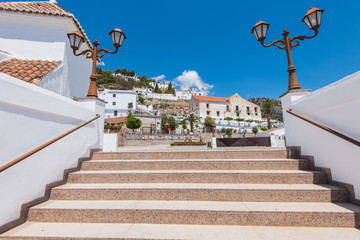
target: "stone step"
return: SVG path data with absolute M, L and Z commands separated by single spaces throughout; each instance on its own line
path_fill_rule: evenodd
M 133 171 L 128 170 L 124 171 L 80 171 L 69 174 L 68 183 L 240 183 L 263 184 L 321 184 L 327 182 L 326 174 L 318 171 L 288 170 L 131 170 Z
M 112 240 L 116 239 L 129 240 L 151 239 L 154 240 L 183 240 L 187 239 L 208 240 L 284 240 L 334 240 L 345 239 L 349 240 L 360 239 L 360 230 L 353 228 L 326 228 L 304 227 L 278 227 L 256 226 L 198 225 L 179 225 L 157 224 L 142 224 L 94 223 L 48 223 L 28 222 L 18 227 L 5 233 L 0 238 L 1 239 L 15 239 L 19 240 L 40 239 L 62 240 L 66 239 L 97 240 Z
M 28 221 L 45 222 L 70 222 L 93 223 L 136 223 L 159 224 L 188 224 L 211 225 L 245 225 L 268 226 L 297 226 L 338 227 L 359 227 L 360 213 L 360 207 L 349 203 L 298 203 L 254 202 L 223 202 L 201 201 L 58 201 L 51 200 L 31 208 L 28 217 Z
M 93 160 L 118 160 L 122 159 L 137 160 L 147 160 L 152 159 L 156 160 L 187 159 L 277 159 L 290 158 L 290 150 L 283 149 L 261 148 L 257 148 L 237 150 L 223 150 L 219 149 L 209 150 L 204 150 L 180 151 L 174 148 L 174 151 L 149 151 L 119 152 L 95 152 L 92 157 Z M 297 158 L 296 154 L 292 154 L 291 158 Z
M 203 160 L 196 159 L 198 160 L 95 160 L 83 162 L 82 166 L 82 170 L 287 170 L 310 169 L 310 161 L 306 160 L 282 159 L 225 159 Z
M 348 202 L 348 193 L 345 189 L 329 185 L 299 184 L 213 184 L 155 183 L 145 183 L 141 184 L 68 184 L 51 189 L 51 200 L 168 200 L 191 201 L 232 201 L 255 202 L 279 202 L 283 201 L 292 202 Z

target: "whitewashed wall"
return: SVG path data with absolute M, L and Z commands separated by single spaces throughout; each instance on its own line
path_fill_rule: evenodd
M 11 53 L 13 58 L 26 59 L 57 61 L 61 60 L 63 62 L 61 68 L 54 74 L 47 76 L 39 86 L 72 99 L 74 97 L 80 98 L 86 96 L 90 82 L 89 78 L 92 70 L 91 60 L 85 58 L 85 56 L 74 56 L 67 37 L 67 33 L 78 30 L 73 22 L 70 18 L 41 15 L 17 13 L 15 12 L 2 12 L 0 15 L 0 27 L 1 35 L 0 42 L 1 50 Z M 83 44 L 81 51 L 88 48 L 87 44 Z M 111 47 L 111 39 L 109 36 L 109 44 Z
M 332 172 L 333 180 L 353 184 L 357 199 L 360 199 L 360 173 L 359 175 L 360 163 L 359 159 L 360 153 L 360 148 L 334 135 L 312 125 L 296 117 L 285 112 L 287 110 L 291 108 L 293 112 L 303 115 L 310 119 L 333 129 L 341 133 L 360 141 L 360 130 L 358 127 L 360 116 L 360 99 L 359 95 L 360 83 L 360 72 L 356 73 L 312 93 L 308 92 L 299 92 L 289 93 L 282 97 L 287 145 L 290 146 L 301 146 L 302 154 L 314 156 L 316 166 L 330 168 Z
M 0 143 L 1 166 L 75 127 L 95 117 L 96 111 L 102 115 L 104 108 L 93 102 L 80 103 L 54 93 L 45 89 L 35 86 L 0 73 L 0 87 L 3 91 L 0 95 L 0 130 L 1 134 Z M 10 168 L 0 173 L 0 226 L 19 218 L 22 204 L 44 196 L 46 184 L 61 180 L 65 169 L 76 167 L 78 162 L 78 158 L 89 156 L 90 149 L 102 148 L 102 137 L 103 119 L 99 119 L 69 135 Z

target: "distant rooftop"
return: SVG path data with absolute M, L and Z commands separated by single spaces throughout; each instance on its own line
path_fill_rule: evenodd
M 229 98 L 217 97 L 205 96 L 193 95 L 192 97 L 200 101 L 204 101 L 217 102 L 225 102 L 223 103 L 229 102 L 229 99 L 233 96 L 227 97 Z

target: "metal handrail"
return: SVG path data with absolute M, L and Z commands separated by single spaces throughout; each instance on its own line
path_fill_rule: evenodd
M 355 145 L 360 147 L 360 142 L 343 134 L 325 126 L 321 124 L 315 122 L 299 114 L 292 112 L 290 108 L 288 111 L 287 109 L 287 113 L 289 113 L 305 121 L 322 129 L 347 141 Z
M 11 167 L 28 157 L 43 149 L 59 140 L 73 132 L 83 127 L 92 122 L 100 117 L 100 115 L 96 113 L 96 117 L 80 125 L 53 139 L 47 142 L 32 150 L 25 154 L 6 164 L 0 167 L 0 172 L 1 172 Z

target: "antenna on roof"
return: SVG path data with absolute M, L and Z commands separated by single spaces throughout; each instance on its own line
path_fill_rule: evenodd
M 57 1 L 55 0 L 49 0 L 50 3 L 57 3 Z

